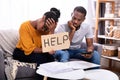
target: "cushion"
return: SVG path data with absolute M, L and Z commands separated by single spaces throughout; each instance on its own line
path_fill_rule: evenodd
M 16 46 L 16 44 L 18 40 L 19 34 L 18 36 L 18 31 L 13 29 L 9 29 L 7 30 L 0 30 L 0 41 L 1 39 L 0 43 L 0 47 L 2 50 L 3 52 L 4 50 L 4 54 L 5 56 L 12 55 L 12 53 L 14 49 Z
M 102 45 L 97 43 L 93 43 L 94 47 L 94 50 L 98 51 L 101 55 L 102 52 Z M 84 42 L 82 42 L 81 45 L 81 49 L 86 49 L 87 47 L 86 43 Z
M 5 70 L 4 61 L 3 53 L 0 51 L 0 80 L 5 80 L 5 76 L 4 71 Z
M 27 77 L 28 78 L 34 76 L 36 67 L 36 64 L 34 63 L 28 63 L 20 62 L 16 60 L 14 60 L 12 59 L 12 55 L 18 41 L 19 37 L 19 35 L 18 30 L 10 29 L 6 29 L 8 30 L 0 30 L 0 41 L 1 39 L 0 44 L 0 49 L 4 55 L 6 64 L 5 65 L 5 72 L 7 79 L 12 80 L 14 80 L 16 78 L 23 78 Z
M 7 63 L 5 66 L 5 71 L 7 78 L 7 79 L 11 80 L 15 80 L 17 77 L 17 79 L 24 78 L 33 77 L 35 74 L 36 68 L 36 64 L 34 63 L 30 63 L 20 62 L 16 60 L 14 60 L 10 58 L 9 58 L 6 63 Z

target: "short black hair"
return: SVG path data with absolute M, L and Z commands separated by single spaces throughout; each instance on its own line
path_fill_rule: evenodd
M 80 12 L 84 14 L 85 17 L 87 13 L 87 12 L 85 8 L 81 6 L 78 6 L 74 8 L 74 11 L 76 11 Z
M 60 10 L 57 10 L 59 9 L 52 7 L 54 8 L 49 9 L 51 10 L 47 12 L 44 14 L 46 16 L 45 20 L 49 19 L 47 18 L 53 18 L 51 19 L 55 20 L 55 22 L 58 22 L 58 18 L 60 17 Z

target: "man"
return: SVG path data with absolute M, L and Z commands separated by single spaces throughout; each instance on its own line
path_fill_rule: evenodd
M 75 58 L 78 59 L 83 60 L 97 64 L 100 64 L 100 56 L 98 52 L 96 51 L 94 51 L 93 40 L 92 28 L 87 24 L 85 23 L 83 23 L 85 19 L 87 12 L 85 8 L 81 6 L 76 6 L 78 7 L 75 7 L 72 14 L 71 15 L 72 19 L 65 24 L 63 24 L 57 27 L 55 31 L 55 33 L 66 32 L 70 33 L 69 34 L 70 46 L 70 48 L 66 50 L 60 50 L 56 51 L 55 57 L 57 57 L 59 61 L 63 62 L 67 61 L 71 58 Z M 84 37 L 85 37 L 86 41 L 87 47 L 86 51 L 85 49 L 80 49 L 81 45 L 80 45 Z

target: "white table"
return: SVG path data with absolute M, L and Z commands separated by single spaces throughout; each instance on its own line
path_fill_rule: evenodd
M 79 79 L 83 79 L 85 75 L 85 72 L 82 70 L 76 70 L 68 72 L 63 73 L 53 74 L 50 73 L 45 71 L 46 70 L 41 69 L 38 71 L 37 69 L 37 73 L 44 76 L 44 78 L 49 77 L 59 79 L 72 79 L 76 80 Z M 48 79 L 43 79 L 46 80 Z
M 116 74 L 111 71 L 103 69 L 96 69 L 92 70 L 89 70 L 85 71 L 85 78 L 91 80 L 119 80 L 119 78 Z
M 61 79 L 76 80 L 81 79 L 96 80 L 119 80 L 118 76 L 114 73 L 110 71 L 102 69 L 98 69 L 88 70 L 84 71 L 83 69 L 79 69 L 77 66 L 78 69 L 76 69 L 69 71 L 63 72 L 65 71 L 58 73 L 51 73 L 51 72 L 46 70 L 45 68 L 41 67 L 40 66 L 36 72 L 41 75 L 45 76 L 46 79 L 43 80 L 47 80 L 47 76 L 48 77 L 54 78 Z M 89 63 L 88 65 L 89 67 L 95 65 L 93 63 Z M 50 65 L 47 64 L 49 68 L 50 68 Z M 54 64 L 52 64 L 56 66 L 55 67 L 57 66 Z M 86 67 L 86 64 L 82 64 L 85 65 Z M 60 66 L 63 67 L 63 65 Z M 70 64 L 69 66 L 71 66 Z M 75 65 L 76 67 L 76 64 Z

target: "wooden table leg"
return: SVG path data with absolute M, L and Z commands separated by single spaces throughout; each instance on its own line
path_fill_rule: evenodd
M 45 75 L 43 80 L 47 80 L 47 77 Z

